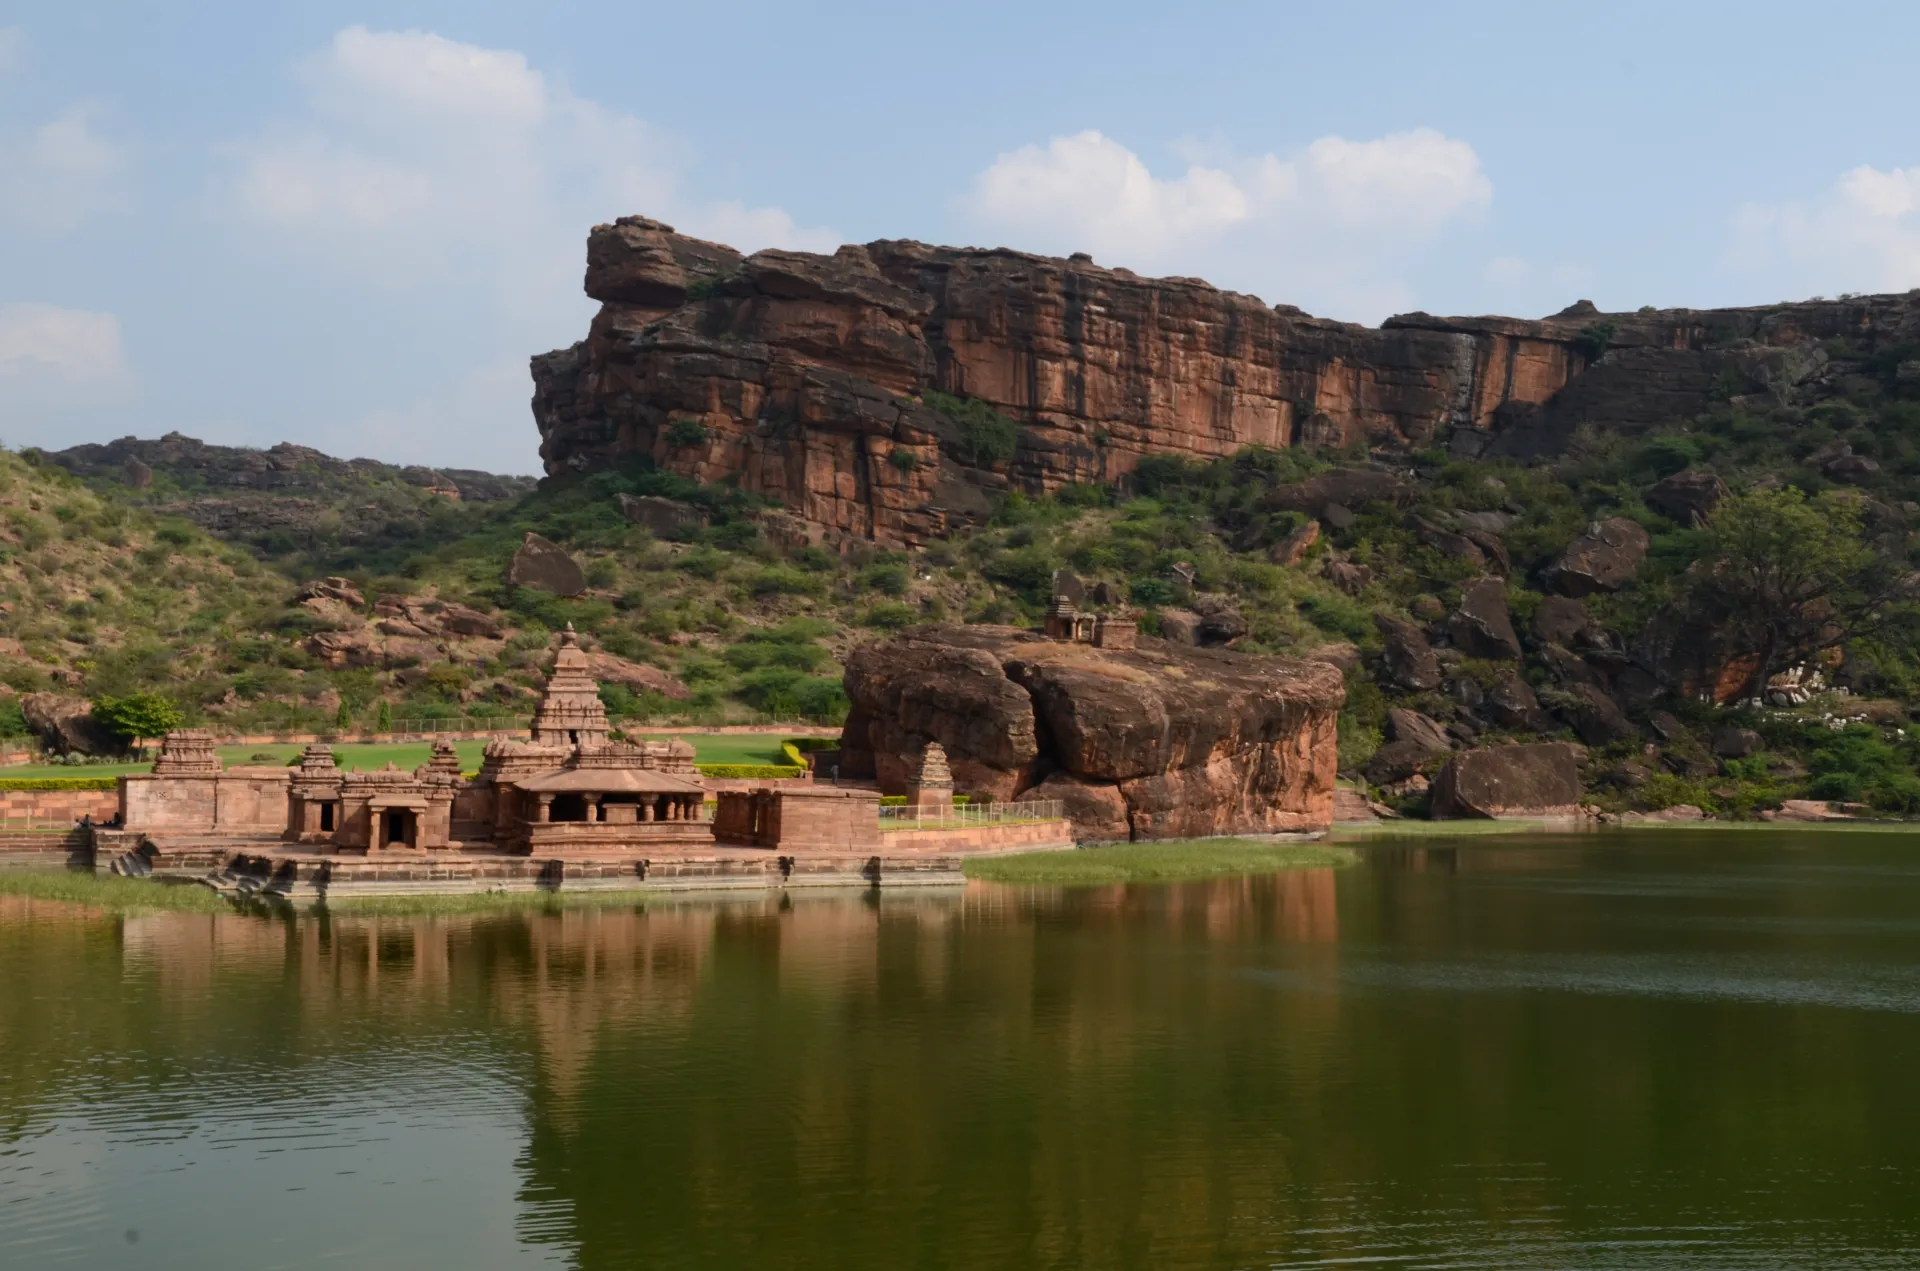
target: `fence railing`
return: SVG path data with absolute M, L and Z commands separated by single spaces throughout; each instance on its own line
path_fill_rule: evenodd
M 401 733 L 504 732 L 526 732 L 531 728 L 532 716 L 462 716 L 435 718 L 395 718 L 386 729 L 372 730 L 378 732 Z
M 934 828 L 1061 819 L 1066 814 L 1062 800 L 1037 800 L 1015 803 L 968 804 L 933 812 L 924 812 L 909 806 L 884 806 L 878 809 L 882 831 L 921 828 Z

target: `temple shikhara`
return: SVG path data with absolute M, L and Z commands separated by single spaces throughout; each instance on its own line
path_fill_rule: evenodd
M 693 747 L 684 741 L 615 741 L 584 652 L 570 629 L 561 636 L 550 677 L 527 738 L 490 740 L 477 773 L 466 774 L 450 742 L 435 742 L 430 761 L 412 770 L 344 771 L 327 744 L 309 745 L 294 768 L 222 767 L 210 733 L 185 729 L 167 735 L 152 771 L 121 779 L 119 825 L 96 833 L 96 867 L 138 874 L 160 873 L 281 892 L 428 890 L 444 886 L 782 885 L 808 881 L 959 881 L 956 856 L 929 849 L 968 850 L 968 843 L 881 833 L 878 790 L 793 780 L 745 788 L 710 789 L 695 767 Z M 951 797 L 944 758 L 932 756 L 928 776 Z M 1053 832 L 1070 842 L 1064 821 Z

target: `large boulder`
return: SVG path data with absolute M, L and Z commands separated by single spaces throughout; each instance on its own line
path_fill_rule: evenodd
M 1699 525 L 1730 492 L 1724 481 L 1710 470 L 1688 469 L 1669 476 L 1658 482 L 1646 492 L 1645 501 L 1651 509 L 1684 526 Z
M 1508 729 L 1547 732 L 1553 728 L 1552 721 L 1540 704 L 1534 691 L 1517 672 L 1509 672 L 1497 678 L 1485 695 L 1485 710 L 1496 723 Z
M 1376 787 L 1394 785 L 1412 778 L 1429 760 L 1436 758 L 1436 751 L 1420 741 L 1405 739 L 1386 742 L 1370 757 L 1361 770 L 1369 785 Z
M 1564 696 L 1558 712 L 1584 744 L 1601 746 L 1635 737 L 1638 731 L 1610 695 L 1598 686 L 1589 684 L 1573 685 Z
M 1455 645 L 1472 656 L 1487 659 L 1518 659 L 1521 655 L 1520 643 L 1512 625 L 1506 598 L 1506 584 L 1501 578 L 1483 578 L 1470 583 L 1463 589 L 1461 602 L 1449 620 L 1449 632 Z
M 1413 623 L 1385 614 L 1375 614 L 1375 622 L 1384 639 L 1383 664 L 1386 677 L 1391 684 L 1413 692 L 1430 691 L 1438 688 L 1443 677 L 1440 663 L 1424 632 Z
M 1456 752 L 1435 778 L 1432 787 L 1432 815 L 1443 818 L 1555 817 L 1578 815 L 1582 792 L 1576 748 L 1566 743 L 1543 743 L 1528 745 L 1493 747 Z
M 706 515 L 701 509 L 680 501 L 657 496 L 637 496 L 623 492 L 616 495 L 617 505 L 623 517 L 630 523 L 646 529 L 654 535 L 664 537 L 681 535 L 698 529 L 706 524 Z
M 1060 797 L 1085 837 L 1149 838 L 1322 829 L 1330 823 L 1336 758 L 1335 717 L 1345 695 L 1340 672 L 1332 665 L 1215 649 L 1188 648 L 1144 637 L 1136 650 L 1105 649 L 1047 640 L 1034 633 L 989 626 L 927 626 L 852 651 L 845 663 L 851 710 L 842 738 L 843 772 L 873 772 L 884 792 L 903 792 L 909 763 L 930 740 L 945 748 L 959 790 L 998 799 Z
M 86 699 L 57 693 L 41 692 L 22 695 L 19 704 L 27 726 L 49 752 L 63 754 L 107 755 L 122 749 L 115 737 L 92 718 L 90 704 Z
M 1572 542 L 1549 570 L 1550 581 L 1566 596 L 1582 597 L 1603 591 L 1616 591 L 1632 579 L 1644 560 L 1651 542 L 1646 530 L 1636 522 L 1622 517 L 1613 517 L 1591 523 L 1586 531 Z
M 1407 496 L 1410 488 L 1403 479 L 1389 471 L 1366 468 L 1335 468 L 1318 474 L 1301 483 L 1273 488 L 1264 501 L 1269 508 L 1292 510 L 1318 517 L 1329 504 L 1348 509 L 1358 508 L 1370 502 L 1398 502 Z
M 1452 744 L 1444 728 L 1432 718 L 1419 712 L 1402 708 L 1390 708 L 1387 712 L 1387 731 L 1390 741 L 1406 741 L 1418 744 L 1431 753 L 1443 753 L 1452 749 Z
M 562 597 L 577 596 L 586 590 L 584 575 L 576 561 L 561 547 L 533 532 L 528 532 L 510 562 L 507 579 L 510 584 L 544 590 Z
M 1539 641 L 1571 648 L 1585 636 L 1591 624 L 1591 619 L 1580 600 L 1562 596 L 1546 596 L 1541 599 L 1535 609 L 1532 620 L 1532 633 Z
M 669 673 L 654 666 L 632 662 L 604 652 L 588 654 L 588 674 L 599 683 L 620 685 L 636 692 L 654 692 L 670 699 L 681 700 L 691 696 L 687 686 Z
M 295 596 L 298 601 L 331 600 L 355 609 L 365 608 L 366 604 L 364 596 L 347 578 L 331 576 L 305 583 Z

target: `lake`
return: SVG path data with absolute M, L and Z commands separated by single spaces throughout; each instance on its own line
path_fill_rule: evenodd
M 1374 844 L 1350 867 L 1177 885 L 810 895 L 440 918 L 85 913 L 68 906 L 0 898 L 0 1266 L 117 1268 L 902 1267 L 1890 1268 L 1920 1266 L 1920 835 L 1800 830 L 1643 831 Z

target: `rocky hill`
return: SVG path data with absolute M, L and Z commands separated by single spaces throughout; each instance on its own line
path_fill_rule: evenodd
M 1920 293 L 1729 310 L 1651 310 L 1608 315 L 1583 302 L 1547 319 L 1395 317 L 1377 329 L 1330 321 L 1184 278 L 1148 279 L 1091 261 L 883 240 L 825 255 L 771 250 L 747 256 L 637 216 L 592 230 L 584 286 L 602 306 L 583 342 L 534 358 L 535 411 L 548 473 L 587 472 L 635 454 L 703 482 L 729 480 L 790 507 L 819 535 L 863 537 L 888 546 L 922 545 L 984 518 L 995 494 L 1115 482 L 1149 456 L 1226 457 L 1250 446 L 1456 457 L 1557 455 L 1582 425 L 1634 437 L 1728 401 L 1757 397 L 1783 404 L 1832 396 L 1867 363 L 1908 361 L 1920 332 Z
M 212 535 L 275 555 L 362 543 L 394 532 L 394 525 L 419 526 L 447 513 L 449 504 L 488 504 L 513 500 L 532 491 L 535 479 L 458 469 L 395 466 L 368 459 L 341 460 L 304 446 L 284 442 L 264 450 L 213 445 L 173 432 L 153 441 L 127 437 L 105 444 L 87 444 L 45 454 L 45 458 L 127 504 L 187 520 Z

